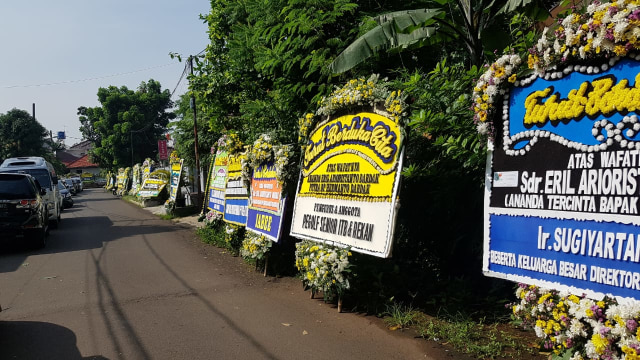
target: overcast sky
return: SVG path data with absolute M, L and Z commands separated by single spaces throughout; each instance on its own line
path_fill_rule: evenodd
M 199 18 L 199 14 L 208 14 L 211 2 L 204 0 L 25 0 L 21 1 L 0 1 L 0 51 L 3 55 L 0 61 L 0 114 L 16 108 L 32 112 L 32 104 L 36 103 L 36 119 L 55 135 L 59 131 L 67 131 L 66 145 L 73 145 L 81 140 L 77 108 L 81 106 L 92 107 L 99 106 L 96 95 L 99 88 L 111 85 L 135 90 L 140 83 L 152 79 L 159 81 L 163 89 L 175 90 L 185 65 L 169 57 L 170 51 L 187 56 L 199 53 L 208 43 L 206 26 Z M 174 100 L 188 89 L 184 79 L 173 96 Z

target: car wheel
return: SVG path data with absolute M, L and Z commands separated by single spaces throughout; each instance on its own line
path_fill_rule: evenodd
M 44 248 L 46 245 L 46 240 L 48 233 L 48 225 L 47 227 L 42 229 L 36 233 L 32 241 L 32 244 L 33 248 L 38 249 Z
M 54 220 L 49 221 L 49 224 L 50 228 L 55 229 L 57 229 L 59 226 L 60 220 L 61 222 L 61 217 L 59 212 L 58 211 L 58 215 L 56 219 Z
M 49 232 L 50 228 L 48 220 L 43 222 L 45 237 L 49 235 L 50 231 Z M 45 216 L 45 219 L 47 219 L 49 218 L 48 211 Z

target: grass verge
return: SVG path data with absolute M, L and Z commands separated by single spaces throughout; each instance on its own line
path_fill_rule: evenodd
M 460 314 L 453 316 L 432 317 L 410 306 L 395 303 L 387 306 L 387 310 L 382 314 L 385 316 L 383 320 L 390 330 L 397 330 L 414 329 L 418 336 L 452 347 L 456 351 L 481 359 L 545 359 L 544 354 L 539 354 L 537 345 L 530 342 L 535 335 L 526 333 L 510 324 L 504 324 L 498 323 L 488 324 L 481 320 L 474 320 L 467 316 Z

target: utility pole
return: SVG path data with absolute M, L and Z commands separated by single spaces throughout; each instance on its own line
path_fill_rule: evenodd
M 203 199 L 201 192 L 200 179 L 200 168 L 198 146 L 197 118 L 197 115 L 195 97 L 192 89 L 191 93 L 190 106 L 193 110 L 194 132 L 194 138 L 195 158 L 196 168 L 195 181 L 197 185 L 197 193 L 198 201 L 202 201 Z M 190 56 L 189 59 L 190 72 L 193 77 L 193 56 Z M 198 204 L 200 207 L 201 203 Z
M 133 144 L 132 135 L 133 131 L 130 131 L 130 138 L 131 156 L 131 167 L 132 171 L 135 164 L 134 163 L 134 155 Z

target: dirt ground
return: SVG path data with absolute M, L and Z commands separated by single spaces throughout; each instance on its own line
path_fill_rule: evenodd
M 335 316 L 347 317 L 352 316 L 366 318 L 369 323 L 386 330 L 389 336 L 397 339 L 399 343 L 416 342 L 432 360 L 476 360 L 478 358 L 456 351 L 448 342 L 436 341 L 420 337 L 414 329 L 396 330 L 390 330 L 381 318 L 371 315 L 352 313 L 347 310 L 338 314 L 336 303 L 325 303 L 320 293 L 311 300 L 310 291 L 304 291 L 299 279 L 292 277 L 278 277 L 270 275 L 265 277 L 261 271 L 257 271 L 251 266 L 247 264 L 239 257 L 234 257 L 226 251 L 215 246 L 202 243 L 198 237 L 194 236 L 191 244 L 205 257 L 216 263 L 216 266 L 232 269 L 243 278 L 242 285 L 248 287 L 261 286 L 273 297 L 272 301 L 277 301 L 277 298 L 283 294 L 296 294 L 300 301 L 314 302 L 321 306 L 329 307 L 335 312 Z M 538 351 L 537 338 L 533 331 L 520 329 L 510 324 L 497 324 L 497 330 L 531 349 L 531 353 L 521 352 L 516 355 L 513 350 L 508 348 L 504 348 L 504 356 L 495 358 L 497 360 L 507 359 L 526 360 L 545 360 L 549 359 L 549 353 L 542 353 Z

